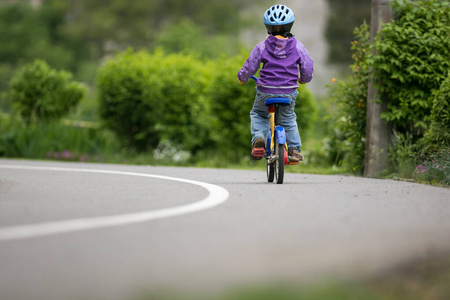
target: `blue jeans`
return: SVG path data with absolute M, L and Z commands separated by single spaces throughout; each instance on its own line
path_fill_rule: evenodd
M 267 107 L 265 104 L 265 100 L 269 98 L 274 98 L 279 97 L 291 99 L 291 102 L 289 106 L 280 106 L 278 124 L 284 127 L 286 134 L 287 145 L 290 150 L 292 148 L 301 151 L 301 141 L 296 120 L 296 115 L 294 111 L 295 103 L 298 94 L 297 90 L 290 94 L 270 94 L 262 92 L 256 87 L 256 94 L 253 107 L 250 113 L 251 123 L 252 145 L 257 138 L 262 138 L 266 141 L 270 127 L 270 115 Z

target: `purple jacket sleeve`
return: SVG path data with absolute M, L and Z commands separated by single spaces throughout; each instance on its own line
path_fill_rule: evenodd
M 247 60 L 245 62 L 243 66 L 238 73 L 238 79 L 242 81 L 247 82 L 250 78 L 251 76 L 255 75 L 259 68 L 260 68 L 261 60 L 261 54 L 265 47 L 264 41 L 255 46 Z
M 299 51 L 300 55 L 300 59 L 298 63 L 299 65 L 300 76 L 300 80 L 305 83 L 307 83 L 311 81 L 313 77 L 313 73 L 314 69 L 313 64 L 314 64 L 313 60 L 304 46 L 301 42 L 297 41 L 297 50 Z

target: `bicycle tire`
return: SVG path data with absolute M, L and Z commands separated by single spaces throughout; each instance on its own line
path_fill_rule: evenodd
M 275 156 L 276 154 L 277 158 L 274 163 L 275 165 L 275 171 L 276 183 L 278 184 L 282 184 L 284 179 L 284 157 L 285 153 L 284 149 L 284 145 L 280 144 L 276 144 L 275 147 L 276 151 Z
M 274 168 L 274 163 L 270 163 L 270 159 L 268 158 L 266 159 L 266 163 L 267 181 L 269 182 L 273 182 L 274 180 L 275 171 Z

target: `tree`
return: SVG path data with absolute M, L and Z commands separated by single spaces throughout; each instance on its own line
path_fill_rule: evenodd
M 56 68 L 72 70 L 74 59 L 73 51 L 68 49 L 62 44 L 55 43 L 52 31 L 58 29 L 51 27 L 56 25 L 56 20 L 51 22 L 44 17 L 43 11 L 39 9 L 34 9 L 30 5 L 21 3 L 0 6 L 0 91 L 7 89 L 7 83 L 12 76 L 17 68 L 36 59 L 43 59 Z
M 130 47 L 137 49 L 156 49 L 160 42 L 171 43 L 175 40 L 165 35 L 164 31 L 169 28 L 169 34 L 178 33 L 177 24 L 181 24 L 181 28 L 193 29 L 199 34 L 190 36 L 190 45 L 196 45 L 193 49 L 201 53 L 221 55 L 216 49 L 237 49 L 235 36 L 247 23 L 241 19 L 241 8 L 262 0 L 243 1 L 233 0 L 226 1 L 216 0 L 207 1 L 199 0 L 191 0 L 188 4 L 183 0 L 172 0 L 156 1 L 136 0 L 132 1 L 122 0 L 100 1 L 83 0 L 73 1 L 43 0 L 41 6 L 33 7 L 27 2 L 13 2 L 0 5 L 0 83 L 7 82 L 16 68 L 35 59 L 43 59 L 53 67 L 68 70 L 76 76 L 85 65 L 93 62 L 97 63 L 105 57 Z M 0 91 L 6 89 L 6 84 L 0 87 Z M 214 44 L 214 49 L 208 46 Z M 205 47 L 206 51 L 198 48 Z
M 329 8 L 329 16 L 327 22 L 325 34 L 328 41 L 329 49 L 328 58 L 329 62 L 339 64 L 348 64 L 352 62 L 350 47 L 350 44 L 353 39 L 353 30 L 365 21 L 368 23 L 370 22 L 370 8 L 371 0 L 328 0 Z
M 90 49 L 91 55 L 103 55 L 113 53 L 119 50 L 124 50 L 130 46 L 137 49 L 158 47 L 156 38 L 168 25 L 177 24 L 184 20 L 188 20 L 203 29 L 201 35 L 195 37 L 200 40 L 215 35 L 225 34 L 230 35 L 237 34 L 241 29 L 240 8 L 244 6 L 241 1 L 235 0 L 224 1 L 218 0 L 205 1 L 201 0 L 191 0 L 188 4 L 183 0 L 148 1 L 142 0 L 127 1 L 123 0 L 108 1 L 108 6 L 102 1 L 79 0 L 72 2 L 66 16 L 70 21 L 65 23 L 60 30 L 73 45 L 83 41 L 85 49 Z M 57 0 L 48 0 L 46 5 L 56 5 Z

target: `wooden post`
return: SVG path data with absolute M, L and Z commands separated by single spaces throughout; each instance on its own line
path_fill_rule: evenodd
M 388 165 L 388 150 L 391 133 L 390 127 L 385 120 L 381 118 L 382 112 L 386 110 L 387 104 L 387 99 L 382 95 L 379 97 L 379 92 L 374 86 L 375 79 L 370 79 L 368 85 L 367 108 L 366 133 L 365 158 L 364 176 L 371 177 L 376 176 L 386 170 Z M 381 28 L 382 24 L 390 21 L 392 12 L 391 8 L 389 4 L 389 0 L 372 0 L 371 17 L 371 32 L 370 43 L 373 44 L 374 40 Z M 377 98 L 381 98 L 381 102 L 373 102 Z

